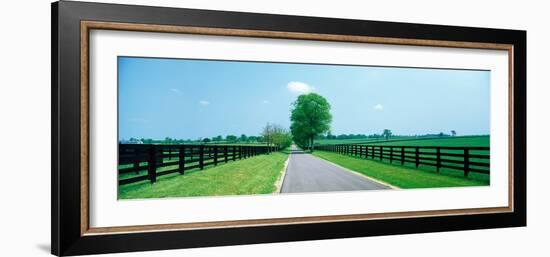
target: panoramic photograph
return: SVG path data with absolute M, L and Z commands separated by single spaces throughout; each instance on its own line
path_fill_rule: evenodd
M 137 57 L 118 56 L 118 200 L 178 197 L 194 197 L 387 190 L 490 186 L 490 71 L 479 70 L 265 62 Z

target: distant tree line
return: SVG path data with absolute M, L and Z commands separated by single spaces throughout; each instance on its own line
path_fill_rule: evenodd
M 229 144 L 265 144 L 273 146 L 277 146 L 283 149 L 289 147 L 292 143 L 292 136 L 288 130 L 277 124 L 267 123 L 259 136 L 248 136 L 244 133 L 239 136 L 233 134 L 224 136 L 220 135 L 213 137 L 199 138 L 194 140 L 190 139 L 179 139 L 168 137 L 162 139 L 140 138 L 135 138 L 133 137 L 128 140 L 121 140 L 120 143 L 137 144 L 206 144 L 210 143 Z
M 326 134 L 317 135 L 316 139 L 323 139 L 327 140 L 336 139 L 342 140 L 351 139 L 374 139 L 378 138 L 382 139 L 382 138 L 386 139 L 400 137 L 415 137 L 420 138 L 445 137 L 456 136 L 457 134 L 455 130 L 450 130 L 450 134 L 442 132 L 433 134 L 407 135 L 394 135 L 392 131 L 388 129 L 384 129 L 382 133 L 378 134 L 377 133 L 369 134 L 345 134 L 333 135 L 330 131 Z
M 135 138 L 133 137 L 128 140 L 121 140 L 121 143 L 148 144 L 172 144 L 209 143 L 263 143 L 267 141 L 261 136 L 248 136 L 245 134 L 241 134 L 240 136 L 232 135 L 223 136 L 219 135 L 214 137 L 210 137 L 194 139 L 179 139 L 168 137 L 162 139 L 140 138 Z

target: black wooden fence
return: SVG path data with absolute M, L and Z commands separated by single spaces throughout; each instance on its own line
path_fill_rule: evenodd
M 391 163 L 396 162 L 401 165 L 412 164 L 417 168 L 422 165 L 435 167 L 437 172 L 444 168 L 462 171 L 467 178 L 469 172 L 474 172 L 486 174 L 490 174 L 490 147 L 472 147 L 416 146 L 397 146 L 375 145 L 341 144 L 335 145 L 321 145 L 316 147 L 317 150 L 327 151 L 369 159 L 377 160 L 381 161 L 385 160 Z
M 211 145 L 207 144 L 193 145 L 169 145 L 119 144 L 119 156 L 118 161 L 119 185 L 123 185 L 140 181 L 148 180 L 152 183 L 156 182 L 157 177 L 160 176 L 178 172 L 183 175 L 186 170 L 197 169 L 203 169 L 208 166 L 217 165 L 231 161 L 235 161 L 247 158 L 261 154 L 268 154 L 279 149 L 272 146 L 223 145 Z M 142 174 L 145 170 L 147 174 Z

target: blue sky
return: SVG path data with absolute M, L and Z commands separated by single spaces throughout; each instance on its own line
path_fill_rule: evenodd
M 267 122 L 289 127 L 290 105 L 301 93 L 315 92 L 325 97 L 331 105 L 333 118 L 331 129 L 333 134 L 365 134 L 380 133 L 387 128 L 400 135 L 408 135 L 457 131 L 458 135 L 470 135 L 489 134 L 490 110 L 490 71 L 461 70 L 301 64 L 147 58 L 118 57 L 119 114 L 119 137 L 124 140 L 131 137 L 161 139 L 167 137 L 182 139 L 194 139 L 232 134 L 258 135 Z

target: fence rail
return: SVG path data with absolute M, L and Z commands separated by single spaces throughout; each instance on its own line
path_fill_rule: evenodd
M 201 170 L 208 166 L 214 166 L 231 161 L 236 161 L 258 155 L 263 154 L 268 154 L 279 149 L 273 146 L 226 145 L 212 145 L 208 144 L 192 145 L 167 145 L 119 144 L 118 170 L 119 178 L 118 184 L 123 185 L 145 180 L 155 183 L 158 176 L 170 174 L 178 172 L 183 175 L 186 170 L 197 169 Z M 143 170 L 147 172 L 145 175 L 142 174 Z
M 399 164 L 404 165 L 407 163 L 411 163 L 417 168 L 422 165 L 435 167 L 437 172 L 444 168 L 463 171 L 465 178 L 470 172 L 490 174 L 490 161 L 489 147 L 462 147 L 440 146 L 396 146 L 374 145 L 342 144 L 335 145 L 321 145 L 316 147 L 317 150 L 333 152 L 368 159 L 383 161 L 385 160 L 391 163 L 397 162 Z

